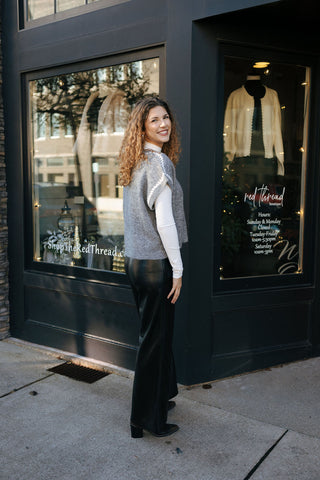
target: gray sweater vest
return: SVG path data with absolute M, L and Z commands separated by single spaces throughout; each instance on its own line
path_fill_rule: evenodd
M 186 223 L 183 205 L 183 194 L 182 189 L 176 177 L 175 167 L 169 158 L 163 153 L 147 150 L 147 158 L 134 171 L 131 182 L 128 186 L 124 187 L 123 202 L 124 221 L 125 227 L 124 233 L 125 249 L 125 256 L 138 259 L 162 259 L 167 257 L 166 253 L 156 227 L 156 221 L 154 205 L 156 199 L 164 187 L 167 183 L 172 190 L 172 208 L 178 234 L 179 242 L 179 246 L 188 241 L 187 234 Z

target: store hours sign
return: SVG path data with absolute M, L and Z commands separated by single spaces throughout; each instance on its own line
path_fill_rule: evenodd
M 222 278 L 257 275 L 294 273 L 298 272 L 298 267 L 299 215 L 289 219 L 286 215 L 286 186 L 278 184 L 263 184 L 254 186 L 241 192 L 233 183 L 224 185 L 224 199 L 231 204 L 224 206 L 222 226 L 222 255 L 221 274 Z
M 256 218 L 252 219 L 247 219 L 247 225 L 249 228 L 250 239 L 253 245 L 253 253 L 256 255 L 269 255 L 273 254 L 273 247 L 281 230 L 281 219 L 277 217 L 277 210 L 283 206 L 285 191 L 285 187 L 283 187 L 281 193 L 271 192 L 266 184 L 260 187 L 256 187 L 253 193 L 246 192 L 244 195 L 244 203 L 248 203 L 252 206 L 252 210 L 258 206 Z M 275 207 L 275 212 L 270 211 L 268 212 L 261 211 L 264 207 Z

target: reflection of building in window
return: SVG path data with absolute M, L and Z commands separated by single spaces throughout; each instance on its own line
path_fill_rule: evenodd
M 68 173 L 68 184 L 70 185 L 74 185 L 75 183 L 75 174 L 73 173 Z
M 63 174 L 55 173 L 49 173 L 47 179 L 48 177 L 48 183 L 64 183 L 64 176 Z
M 48 158 L 47 161 L 47 165 L 48 167 L 59 166 L 63 166 L 64 164 L 64 159 L 62 158 L 57 158 L 53 157 L 55 158 Z
M 63 11 L 90 3 L 90 1 L 82 0 L 59 0 L 57 1 L 57 5 L 56 7 L 57 11 Z
M 119 192 L 119 179 L 118 175 L 119 167 L 117 159 L 113 157 L 106 158 L 94 158 L 92 163 L 95 163 L 95 182 L 98 188 L 99 196 L 103 197 L 118 198 L 120 197 Z
M 102 174 L 99 176 L 100 184 L 100 196 L 109 197 L 110 195 L 110 187 L 109 174 Z
M 50 117 L 50 136 L 53 137 L 59 137 L 60 135 L 60 115 L 57 113 L 52 113 Z
M 121 195 L 123 190 L 122 189 L 120 185 L 119 184 L 119 176 L 117 173 L 115 176 L 115 189 L 116 187 L 115 196 L 117 198 L 122 197 L 122 195 Z
M 36 132 L 37 138 L 45 138 L 46 136 L 46 114 L 41 112 L 37 112 L 36 119 Z
M 65 119 L 65 123 L 64 128 L 65 126 L 65 133 L 64 131 L 65 136 L 73 136 L 72 126 L 70 120 L 71 119 Z
M 35 157 L 34 160 L 34 164 L 36 168 L 38 168 L 42 166 L 43 166 L 44 161 L 42 159 L 38 158 Z
M 74 158 L 56 157 L 50 157 L 44 158 L 36 158 L 34 163 L 35 167 L 34 176 L 34 182 L 50 182 L 48 183 L 56 182 L 74 185 L 75 183 L 75 165 Z
M 112 108 L 111 114 L 112 122 L 112 131 L 116 133 L 124 133 L 126 121 L 125 123 L 124 118 L 123 98 L 119 98 L 113 103 Z
M 32 20 L 38 18 L 54 14 L 54 0 L 28 0 L 28 20 Z

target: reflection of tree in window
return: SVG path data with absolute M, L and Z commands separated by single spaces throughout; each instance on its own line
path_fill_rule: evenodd
M 119 65 L 115 66 L 112 66 L 108 68 L 109 72 L 108 78 L 110 83 L 116 83 L 125 79 L 124 66 L 125 65 Z
M 138 78 L 142 79 L 142 62 L 140 61 L 136 62 L 134 62 L 128 65 L 128 76 L 131 78 Z

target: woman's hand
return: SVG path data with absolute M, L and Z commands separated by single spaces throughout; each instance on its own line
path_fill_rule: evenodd
M 171 303 L 174 304 L 175 304 L 180 294 L 181 289 L 182 285 L 182 277 L 178 278 L 173 278 L 172 284 L 172 288 L 167 298 L 168 300 L 172 295 Z

